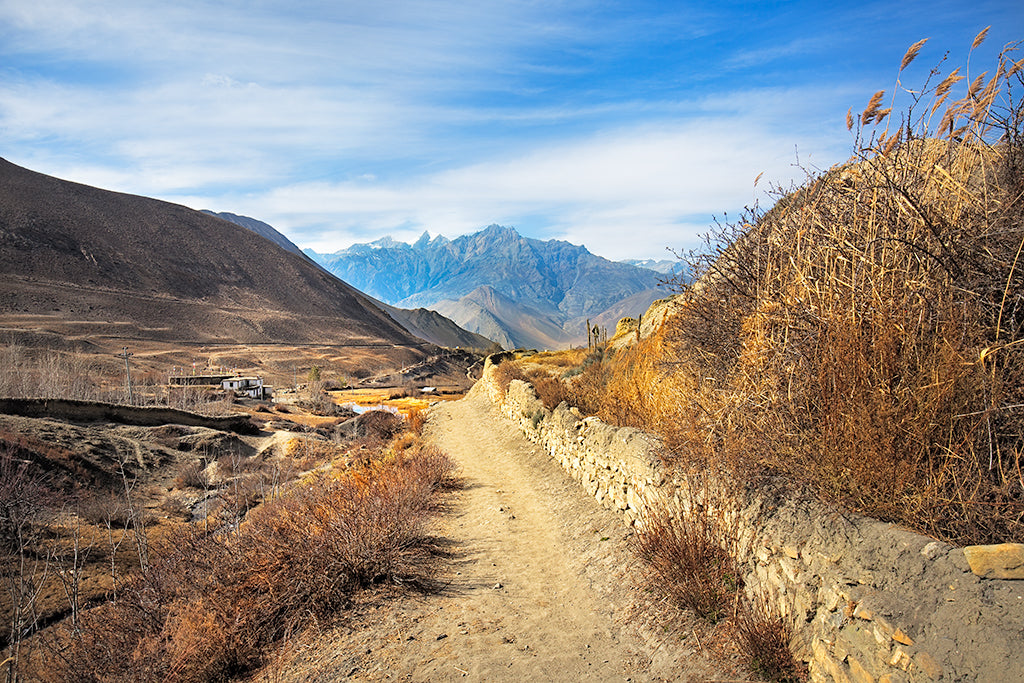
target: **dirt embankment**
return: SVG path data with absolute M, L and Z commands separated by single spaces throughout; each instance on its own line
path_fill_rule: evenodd
M 26 417 L 90 422 L 102 421 L 139 426 L 157 426 L 172 424 L 201 427 L 244 434 L 255 434 L 260 430 L 248 417 L 239 415 L 212 417 L 165 407 L 139 407 L 89 401 L 38 398 L 20 399 L 0 399 L 0 414 L 15 415 Z

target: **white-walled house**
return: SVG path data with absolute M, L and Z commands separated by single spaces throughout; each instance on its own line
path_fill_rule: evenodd
M 244 393 L 252 398 L 261 400 L 271 398 L 273 394 L 272 386 L 264 385 L 262 377 L 232 377 L 222 380 L 222 386 L 225 390 L 229 390 Z

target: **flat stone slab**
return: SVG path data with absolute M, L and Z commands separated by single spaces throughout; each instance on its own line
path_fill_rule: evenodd
M 1016 543 L 1004 543 L 993 545 L 966 546 L 963 550 L 971 570 L 974 574 L 982 578 L 1005 579 L 1019 579 L 1024 580 L 1024 544 Z

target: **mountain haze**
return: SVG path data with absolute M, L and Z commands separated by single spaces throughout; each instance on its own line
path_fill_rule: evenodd
M 613 329 L 619 316 L 638 314 L 662 294 L 657 288 L 659 273 L 595 256 L 584 247 L 557 240 L 543 241 L 522 237 L 511 227 L 492 225 L 479 232 L 451 240 L 426 233 L 413 244 L 400 243 L 388 237 L 368 244 L 358 244 L 333 254 L 307 253 L 336 275 L 378 299 L 395 306 L 431 308 L 455 320 L 461 326 L 510 347 L 519 346 L 553 348 L 586 341 L 585 320 Z M 622 301 L 630 301 L 630 310 L 623 314 Z

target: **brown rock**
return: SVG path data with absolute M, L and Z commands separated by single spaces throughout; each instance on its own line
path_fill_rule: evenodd
M 635 318 L 629 317 L 621 318 L 617 323 L 614 337 L 619 337 L 634 331 L 638 329 L 638 322 Z
M 900 629 L 896 629 L 892 636 L 892 639 L 901 644 L 908 646 L 912 646 L 914 642 L 905 632 Z
M 852 615 L 858 618 L 869 621 L 873 620 L 873 612 L 862 604 L 859 604 L 855 609 Z
M 1002 543 L 1004 544 L 971 546 L 965 547 L 963 551 L 972 572 L 979 577 L 993 579 L 1024 579 L 1024 544 L 1016 543 Z
M 875 683 L 875 677 L 862 666 L 859 661 L 852 657 L 847 657 L 847 664 L 849 666 L 852 678 L 855 683 Z
M 812 672 L 812 676 L 815 674 L 814 669 L 816 668 L 829 675 L 835 683 L 852 683 L 846 674 L 842 665 L 831 657 L 825 644 L 816 639 L 812 643 L 813 658 L 811 664 Z

